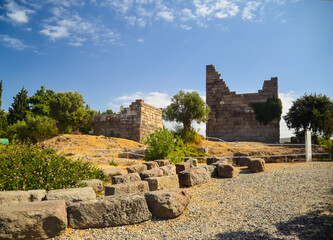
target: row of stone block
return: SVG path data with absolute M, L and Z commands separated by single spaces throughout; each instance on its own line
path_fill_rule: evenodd
M 88 200 L 81 189 L 68 189 L 54 190 L 57 197 L 62 200 L 55 200 L 32 202 L 12 203 L 0 206 L 0 239 L 41 239 L 52 238 L 60 234 L 66 229 L 67 224 L 74 228 L 112 227 L 115 226 L 140 223 L 149 220 L 153 215 L 160 218 L 173 218 L 179 216 L 185 209 L 189 203 L 191 196 L 185 189 L 178 189 L 159 191 L 146 192 L 145 195 L 139 194 L 128 194 L 122 195 L 101 197 Z

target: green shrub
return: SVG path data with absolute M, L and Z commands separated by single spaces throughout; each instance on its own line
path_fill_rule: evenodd
M 0 191 L 11 190 L 45 189 L 48 191 L 53 189 L 70 188 L 79 187 L 78 181 L 89 179 L 99 179 L 104 180 L 105 176 L 102 171 L 91 164 L 91 163 L 81 161 L 83 160 L 72 161 L 68 159 L 62 154 L 58 155 L 55 150 L 49 149 L 43 149 L 31 144 L 19 144 L 14 141 L 9 146 L 0 146 Z
M 182 139 L 178 137 L 177 140 L 177 142 L 175 148 L 168 154 L 167 158 L 173 163 L 183 162 L 184 161 L 184 157 L 201 157 L 206 156 L 206 154 L 202 152 L 196 150 L 196 148 L 192 146 L 188 143 L 185 143 Z
M 318 141 L 319 145 L 323 145 L 325 147 L 323 147 L 325 151 L 333 156 L 333 141 L 332 139 L 318 138 Z
M 163 159 L 167 157 L 169 153 L 173 150 L 175 146 L 174 137 L 172 133 L 171 133 L 166 129 L 160 129 L 149 135 L 144 143 L 149 146 L 148 147 L 146 151 L 144 158 L 146 161 L 150 161 L 159 159 Z
M 173 131 L 172 132 L 176 138 L 178 137 L 182 139 L 185 143 L 194 143 L 198 144 L 205 138 L 199 134 L 196 130 L 192 128 L 193 129 L 185 129 L 180 126 L 179 126 Z

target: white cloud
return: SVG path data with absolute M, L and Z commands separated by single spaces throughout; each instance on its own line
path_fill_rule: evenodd
M 291 107 L 293 102 L 294 101 L 296 100 L 298 96 L 292 91 L 291 91 L 287 93 L 279 93 L 279 98 L 281 99 L 283 108 L 282 111 L 282 117 L 280 123 L 280 137 L 283 138 L 290 137 L 293 135 L 293 131 L 288 129 L 288 128 L 284 119 L 283 120 L 283 116 L 285 116 Z
M 192 28 L 192 27 L 185 24 L 181 24 L 180 26 L 179 24 L 179 27 L 185 30 L 191 30 Z
M 74 11 L 70 11 L 62 7 L 57 7 L 52 9 L 53 16 L 49 18 L 44 21 L 43 28 L 40 33 L 48 37 L 53 41 L 61 39 L 68 39 L 69 45 L 78 47 L 83 45 L 83 42 L 90 40 L 94 43 L 101 45 L 113 44 L 118 43 L 119 35 L 115 33 L 104 25 L 99 19 L 85 19 L 81 17 L 78 13 Z
M 161 18 L 169 22 L 172 22 L 174 19 L 173 13 L 171 11 L 167 11 L 167 10 L 165 11 L 161 11 L 157 13 L 157 17 Z
M 143 38 L 139 38 L 138 40 L 137 38 L 137 42 L 142 43 L 144 42 L 144 39 Z
M 135 92 L 135 93 L 127 95 L 122 96 L 115 99 L 115 101 L 119 103 L 119 106 L 122 105 L 126 107 L 132 103 L 130 102 L 132 102 L 138 99 L 142 99 L 147 103 L 151 105 L 159 108 L 163 108 L 170 104 L 171 100 L 171 98 L 167 93 L 153 92 L 144 93 L 142 92 Z
M 29 22 L 29 18 L 28 16 L 29 14 L 33 14 L 36 11 L 27 8 L 23 6 L 19 5 L 13 0 L 6 0 L 6 4 L 4 5 L 5 15 L 1 15 L 0 18 L 2 20 L 8 21 L 13 23 L 14 24 L 24 24 Z
M 0 35 L 0 40 L 4 46 L 8 47 L 13 48 L 20 51 L 21 50 L 22 50 L 30 47 L 27 45 L 22 41 L 18 39 L 9 37 L 8 35 Z
M 256 17 L 256 15 L 255 13 L 260 5 L 261 5 L 261 3 L 256 1 L 251 1 L 247 3 L 246 6 L 243 10 L 242 15 L 242 19 L 247 20 L 251 20 Z

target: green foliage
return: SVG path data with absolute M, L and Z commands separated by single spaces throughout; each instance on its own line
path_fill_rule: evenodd
M 1 137 L 5 136 L 8 125 L 8 121 L 7 120 L 8 113 L 7 113 L 0 109 L 0 137 Z
M 294 129 L 296 136 L 300 137 L 304 136 L 305 129 L 310 129 L 315 137 L 316 136 L 322 135 L 326 138 L 330 138 L 333 134 L 333 103 L 326 95 L 316 94 L 306 95 L 296 100 L 293 104 L 284 118 L 286 122 L 289 129 Z
M 1 80 L 0 83 L 0 111 L 1 109 L 2 102 L 2 98 L 3 84 L 3 80 Z
M 9 124 L 13 124 L 17 122 L 17 121 L 21 121 L 25 119 L 27 112 L 28 108 L 29 110 L 28 99 L 28 95 L 27 97 L 28 91 L 23 87 L 19 93 L 14 97 L 14 101 L 11 108 L 9 108 L 9 112 L 8 119 Z
M 163 116 L 166 121 L 175 121 L 183 124 L 184 129 L 191 129 L 191 124 L 194 120 L 199 123 L 208 121 L 208 115 L 210 111 L 209 107 L 205 103 L 197 92 L 184 92 L 181 90 L 176 94 L 175 94 L 171 100 L 172 102 L 169 106 L 164 109 Z
M 54 120 L 46 116 L 32 116 L 31 114 L 27 114 L 25 121 L 18 121 L 14 124 L 7 127 L 6 136 L 11 140 L 15 138 L 24 141 L 28 139 L 35 143 L 39 141 L 39 140 L 43 140 L 50 136 L 57 134 L 57 130 L 56 125 Z
M 319 145 L 323 145 L 324 146 L 324 150 L 328 153 L 332 155 L 330 156 L 333 156 L 333 141 L 332 139 L 318 138 L 318 141 Z
M 145 153 L 144 159 L 148 161 L 160 159 L 163 159 L 168 156 L 169 153 L 173 150 L 175 146 L 174 137 L 172 133 L 171 133 L 166 129 L 160 129 L 149 135 L 144 143 L 148 145 L 148 147 Z
M 79 130 L 79 128 L 85 127 L 89 122 L 95 112 L 95 111 L 91 110 L 87 107 L 84 106 L 84 101 L 82 95 L 77 92 L 74 93 L 70 91 L 71 92 L 64 92 L 55 93 L 53 97 L 50 100 L 50 116 L 56 120 L 57 120 L 57 126 L 60 133 L 70 133 Z
M 253 103 L 252 105 L 254 110 L 255 116 L 257 121 L 265 125 L 266 125 L 273 120 L 276 119 L 280 120 L 281 119 L 282 109 L 282 103 L 280 99 L 274 98 L 270 98 L 264 103 Z
M 179 127 L 178 127 L 171 133 L 173 133 L 175 137 L 179 137 L 183 141 L 186 143 L 196 143 L 196 144 L 200 143 L 203 139 L 203 138 L 200 134 L 199 135 L 195 129 L 186 129 Z
M 34 145 L 28 144 L 18 144 L 17 142 L 13 142 L 7 146 L 0 146 L 0 191 L 15 190 L 45 189 L 47 190 L 78 187 L 78 181 L 89 179 L 99 179 L 104 180 L 105 176 L 101 170 L 95 167 L 90 163 L 79 160 L 77 161 L 72 161 L 68 159 L 63 155 L 57 155 L 55 151 L 50 149 L 42 149 Z
M 35 94 L 31 97 L 29 98 L 30 110 L 35 116 L 39 115 L 40 116 L 49 116 L 50 110 L 50 104 L 49 106 L 50 101 L 55 93 L 51 90 L 47 90 L 46 91 L 45 86 L 41 86 L 40 90 L 37 90 Z
M 181 138 L 177 137 L 176 145 L 175 146 L 173 150 L 168 154 L 167 158 L 173 163 L 183 162 L 184 161 L 184 157 L 201 157 L 205 156 L 205 154 L 196 150 L 196 148 L 192 146 L 188 143 L 185 143 Z
M 109 115 L 113 114 L 117 114 L 115 113 L 110 109 L 108 109 L 104 112 L 101 113 L 104 114 L 111 114 Z
M 118 166 L 119 164 L 114 161 L 114 157 L 111 161 L 109 159 L 108 162 L 111 166 Z

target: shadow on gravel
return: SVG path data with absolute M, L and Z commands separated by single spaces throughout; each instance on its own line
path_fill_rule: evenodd
M 253 232 L 248 232 L 244 231 L 221 233 L 216 235 L 214 239 L 221 239 L 225 240 L 230 239 L 273 239 L 273 240 L 291 237 L 292 238 L 296 237 L 300 240 L 333 240 L 333 205 L 327 205 L 325 208 L 297 217 L 286 222 L 282 222 L 275 224 L 276 228 L 279 230 L 277 234 L 280 236 L 273 236 L 266 232 L 258 230 Z

